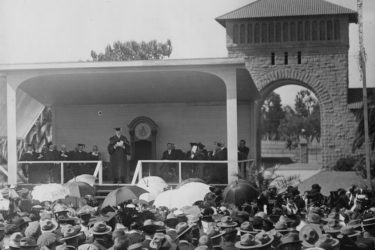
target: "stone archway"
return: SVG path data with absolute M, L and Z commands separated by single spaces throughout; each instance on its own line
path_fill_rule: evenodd
M 344 124 L 346 120 L 351 120 L 351 114 L 345 109 L 337 109 L 337 100 L 331 96 L 330 92 L 326 84 L 321 81 L 307 72 L 288 68 L 289 69 L 281 69 L 270 71 L 258 78 L 256 84 L 261 94 L 261 98 L 257 103 L 257 114 L 258 128 L 259 128 L 260 116 L 260 110 L 266 97 L 274 90 L 279 87 L 293 84 L 305 87 L 312 91 L 317 97 L 320 105 L 321 119 L 321 134 L 322 156 L 322 161 L 323 167 L 332 167 L 337 160 L 337 159 L 350 152 L 350 144 L 340 135 L 343 131 L 337 129 L 338 122 L 345 131 L 353 130 L 350 123 Z M 261 137 L 259 129 L 257 134 L 257 145 L 258 159 L 261 159 Z M 341 103 L 340 105 L 344 105 L 346 109 L 346 104 Z

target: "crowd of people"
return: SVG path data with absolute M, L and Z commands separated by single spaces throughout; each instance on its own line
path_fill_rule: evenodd
M 49 143 L 43 146 L 42 150 L 38 152 L 34 149 L 34 145 L 30 144 L 26 145 L 26 148 L 20 157 L 20 161 L 93 161 L 101 160 L 101 153 L 100 153 L 97 145 L 93 146 L 90 152 L 85 152 L 85 144 L 78 143 L 74 150 L 69 151 L 64 144 L 58 149 L 56 145 Z M 21 165 L 22 173 L 29 183 L 43 183 L 60 182 L 60 177 L 59 179 L 60 170 L 59 166 L 51 163 L 23 163 Z M 65 177 L 68 179 L 81 174 L 93 173 L 96 164 L 71 163 L 73 164 L 68 164 L 65 170 Z
M 129 200 L 114 207 L 101 208 L 96 200 L 91 196 L 82 197 L 78 207 L 74 207 L 68 200 L 59 200 L 52 202 L 40 202 L 33 200 L 28 190 L 23 188 L 18 190 L 18 195 L 14 195 L 14 189 L 8 188 L 2 190 L 2 205 L 6 199 L 9 205 L 8 209 L 1 208 L 0 229 L 1 249 L 57 249 L 100 250 L 104 249 L 127 250 L 203 250 L 268 249 L 291 250 L 308 249 L 339 249 L 344 250 L 375 249 L 375 197 L 373 193 L 353 186 L 347 190 L 341 189 L 331 193 L 329 197 L 322 195 L 319 184 L 314 184 L 311 190 L 301 195 L 296 187 L 289 187 L 283 194 L 278 194 L 277 189 L 271 186 L 251 201 L 235 205 L 224 202 L 221 188 L 211 187 L 204 200 L 196 201 L 193 205 L 180 208 L 155 207 L 150 203 L 140 200 Z

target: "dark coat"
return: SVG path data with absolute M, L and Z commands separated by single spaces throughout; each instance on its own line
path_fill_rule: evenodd
M 216 150 L 215 154 L 212 156 L 212 160 L 225 161 L 227 160 L 227 148 L 224 148 Z
M 243 147 L 238 147 L 238 160 L 246 160 L 248 157 L 249 152 L 249 148 L 245 146 Z
M 161 159 L 164 160 L 178 160 L 179 158 L 179 154 L 177 150 L 173 149 L 172 149 L 169 154 L 168 150 L 164 151 Z
M 126 178 L 129 178 L 128 173 L 127 155 L 130 155 L 130 144 L 127 138 L 123 135 L 119 137 L 115 136 L 113 136 L 109 139 L 109 143 L 107 148 L 110 155 L 110 161 L 112 169 L 112 173 L 114 178 L 124 177 L 126 174 Z M 121 141 L 122 141 L 124 145 L 123 147 L 117 146 L 116 148 L 116 144 Z

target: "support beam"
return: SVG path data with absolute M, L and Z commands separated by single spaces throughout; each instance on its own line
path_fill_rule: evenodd
M 8 164 L 8 184 L 17 184 L 17 145 L 16 122 L 16 88 L 12 87 L 8 81 L 7 83 L 7 143 L 8 161 L 7 166 Z
M 227 78 L 225 81 L 227 93 L 226 94 L 226 104 L 227 126 L 227 138 L 228 162 L 229 160 L 228 167 L 228 181 L 230 182 L 236 180 L 238 177 L 238 135 L 237 118 L 238 120 L 237 113 L 237 88 L 236 75 L 234 71 L 234 74 Z

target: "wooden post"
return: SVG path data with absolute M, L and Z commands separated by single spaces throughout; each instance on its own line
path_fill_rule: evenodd
M 8 164 L 8 184 L 17 184 L 17 145 L 16 122 L 16 89 L 11 86 L 9 82 L 7 82 L 7 141 L 8 161 L 7 166 Z

